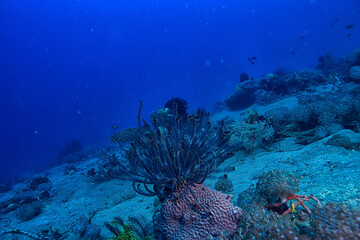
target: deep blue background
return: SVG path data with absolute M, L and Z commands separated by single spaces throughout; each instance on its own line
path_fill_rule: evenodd
M 217 101 L 234 90 L 241 72 L 245 71 L 255 77 L 269 73 L 279 66 L 292 70 L 316 66 L 318 56 L 328 53 L 338 57 L 360 46 L 360 0 L 334 0 L 240 0 L 197 0 L 187 1 L 161 0 L 157 1 L 137 0 L 73 0 L 2 0 L 0 4 L 0 109 L 0 177 L 12 176 L 26 170 L 35 169 L 55 160 L 59 149 L 72 139 L 80 139 L 85 146 L 98 147 L 107 142 L 113 131 L 111 127 L 116 122 L 121 128 L 136 126 L 138 98 L 144 101 L 143 116 L 160 107 L 171 97 L 181 97 L 188 100 L 190 108 L 205 107 L 209 109 Z M 256 65 L 251 65 L 246 59 L 252 56 L 257 56 Z M 355 28 L 349 30 L 344 27 L 349 24 L 354 24 Z M 352 37 L 346 37 L 347 33 L 352 33 Z

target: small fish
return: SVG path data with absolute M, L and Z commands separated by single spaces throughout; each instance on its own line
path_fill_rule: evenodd
M 255 65 L 255 62 L 254 61 L 250 61 L 252 65 Z
M 293 51 L 291 51 L 291 54 L 294 55 L 296 53 Z
M 351 29 L 355 27 L 353 24 L 351 24 L 344 27 L 347 29 Z
M 252 60 L 256 60 L 256 57 L 251 57 Z
M 345 36 L 347 37 L 351 37 L 353 35 L 350 33 Z
M 292 201 L 290 205 L 291 205 L 291 211 L 292 213 L 296 213 L 295 206 L 295 205 Z
M 300 40 L 302 40 L 306 37 L 304 36 L 302 36 L 301 35 Z
M 111 127 L 115 130 L 119 127 L 117 126 L 119 125 L 115 124 Z
M 329 25 L 331 26 L 329 27 L 334 28 L 334 25 L 332 24 Z
M 249 60 L 247 61 L 251 61 L 251 58 L 250 57 L 246 58 Z

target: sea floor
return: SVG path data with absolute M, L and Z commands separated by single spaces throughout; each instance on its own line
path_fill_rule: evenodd
M 87 170 L 97 165 L 99 158 L 91 158 L 76 164 L 77 170 L 68 175 L 63 175 L 67 164 L 60 165 L 37 174 L 32 177 L 47 176 L 52 183 L 51 197 L 43 202 L 44 207 L 39 215 L 27 221 L 19 220 L 16 216 L 16 210 L 0 215 L 0 229 L 3 230 L 15 228 L 27 232 L 35 234 L 44 229 L 55 228 L 67 239 L 77 239 L 74 231 L 82 216 L 91 220 L 91 224 L 97 225 L 101 230 L 101 235 L 106 239 L 112 236 L 103 223 L 109 221 L 118 216 L 126 220 L 128 216 L 143 216 L 148 222 L 152 222 L 153 215 L 156 210 L 154 203 L 154 197 L 147 197 L 137 194 L 132 188 L 131 183 L 118 180 L 112 180 L 101 183 L 94 183 L 84 174 Z M 264 148 L 257 149 L 250 153 L 241 150 L 221 165 L 220 169 L 231 165 L 236 169 L 226 173 L 233 184 L 233 191 L 229 193 L 234 196 L 234 205 L 237 200 L 238 194 L 257 182 L 257 177 L 262 173 L 273 169 L 286 170 L 301 176 L 300 189 L 299 194 L 313 195 L 319 199 L 322 204 L 329 202 L 344 203 L 360 210 L 360 152 L 342 147 L 327 144 L 332 135 L 306 146 L 297 144 L 294 138 L 288 138 Z M 3 202 L 17 194 L 18 189 L 26 186 L 27 181 L 13 186 L 12 190 L 1 195 L 0 202 Z M 220 119 L 226 116 L 231 119 L 241 119 L 242 112 L 233 112 L 223 111 L 214 116 L 213 119 Z M 214 184 L 222 173 L 217 173 L 205 181 L 205 185 L 214 188 Z M 29 239 L 28 237 L 21 235 L 3 234 L 0 239 Z M 338 134 L 353 134 L 359 138 L 360 133 L 355 133 L 349 130 L 341 130 Z M 266 111 L 259 107 L 258 112 Z M 289 101 L 293 101 L 290 97 Z

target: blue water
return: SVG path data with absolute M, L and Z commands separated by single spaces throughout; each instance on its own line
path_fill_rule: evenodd
M 234 91 L 241 72 L 245 72 L 254 77 L 269 73 L 280 66 L 290 70 L 316 67 L 318 56 L 330 53 L 337 58 L 360 46 L 360 2 L 356 0 L 339 1 L 335 0 L 241 0 L 166 1 L 78 0 L 2 0 L 0 4 L 0 109 L 0 178 L 13 176 L 39 168 L 55 161 L 59 150 L 68 142 L 74 139 L 80 140 L 83 146 L 98 148 L 109 142 L 108 138 L 113 132 L 112 126 L 115 122 L 121 128 L 136 126 L 138 99 L 144 102 L 143 113 L 144 118 L 172 97 L 180 97 L 188 100 L 190 109 L 205 107 L 210 111 L 215 102 Z M 247 57 L 256 57 L 255 66 L 248 61 Z M 345 28 L 351 24 L 355 27 L 350 29 Z

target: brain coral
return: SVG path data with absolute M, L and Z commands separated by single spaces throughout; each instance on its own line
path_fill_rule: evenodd
M 159 232 L 159 239 L 187 240 L 188 239 L 227 239 L 236 233 L 237 225 L 243 213 L 240 208 L 233 206 L 231 195 L 224 194 L 206 187 L 202 184 L 195 184 L 187 187 L 185 186 L 174 192 L 174 198 L 166 200 L 163 204 L 157 220 L 158 224 L 157 228 Z

